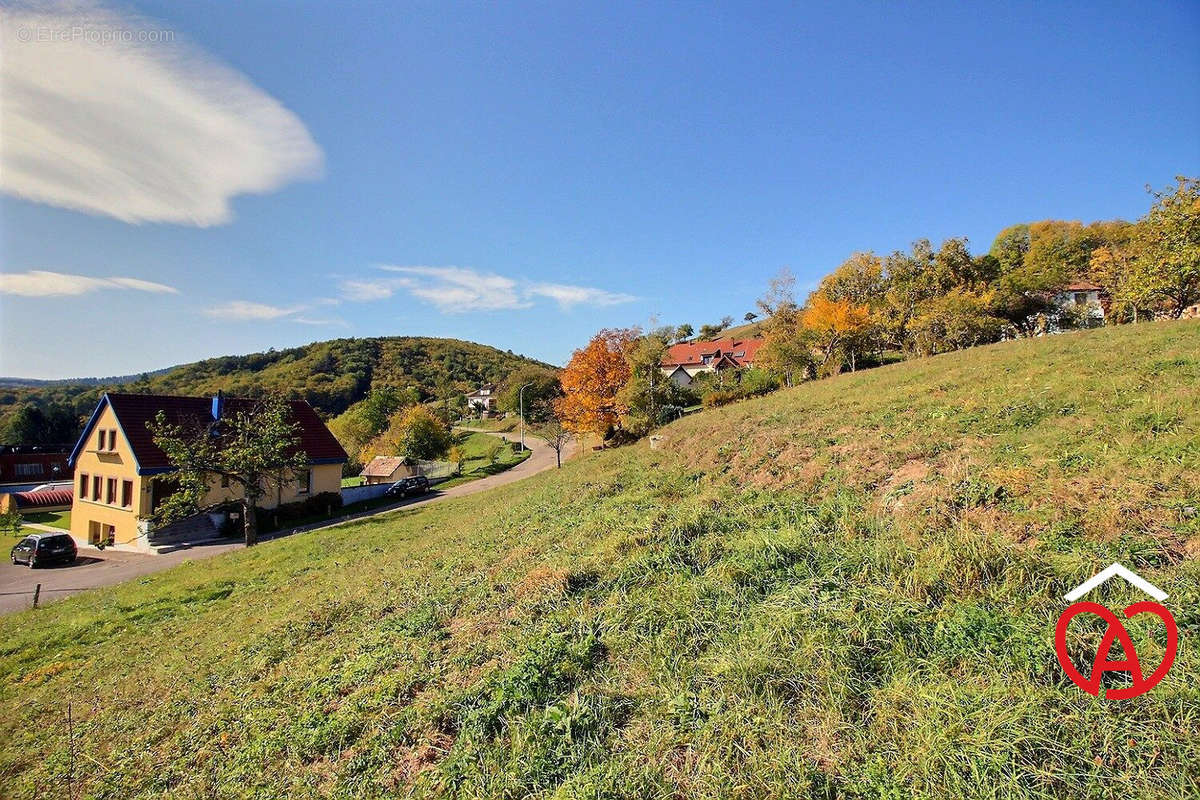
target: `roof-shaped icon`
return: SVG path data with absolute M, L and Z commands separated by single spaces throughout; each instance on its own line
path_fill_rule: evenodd
M 1073 602 L 1115 576 L 1119 576 L 1144 593 L 1160 602 L 1167 598 L 1168 594 L 1119 563 L 1114 563 L 1073 589 L 1065 595 L 1065 599 Z

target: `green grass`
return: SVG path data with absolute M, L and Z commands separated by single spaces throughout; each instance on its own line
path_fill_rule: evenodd
M 502 419 L 498 418 L 480 419 L 466 419 L 460 424 L 465 427 L 498 432 L 511 432 L 519 430 L 520 418 L 514 414 Z
M 457 444 L 462 450 L 465 457 L 460 474 L 439 484 L 437 488 L 442 489 L 505 471 L 527 459 L 531 451 L 518 451 L 515 445 L 507 442 L 502 443 L 494 462 L 488 455 L 490 448 L 499 438 L 486 433 L 459 431 L 455 435 Z
M 23 515 L 23 521 L 45 525 L 66 530 L 70 530 L 71 513 L 69 509 L 65 511 L 41 512 L 27 514 Z
M 65 796 L 70 760 L 64 704 L 73 700 L 76 795 L 101 798 L 454 796 L 458 797 L 1174 798 L 1200 795 L 1199 518 L 1187 509 L 1200 506 L 1200 323 L 1152 324 L 1008 343 L 834 378 L 682 419 L 664 429 L 661 449 L 639 445 L 583 455 L 562 467 L 489 492 L 235 552 L 0 619 L 0 796 L 18 798 Z M 1111 561 L 1121 561 L 1166 590 L 1182 636 L 1179 657 L 1167 678 L 1149 695 L 1122 703 L 1093 700 L 1064 679 L 1052 653 L 1053 626 L 1065 591 Z M 1145 662 L 1157 663 L 1161 637 L 1140 618 L 1128 625 Z M 1135 595 L 1116 587 L 1089 597 L 1121 607 Z M 1077 654 L 1093 652 L 1099 633 L 1088 629 L 1070 642 Z
M 341 488 L 349 488 L 363 485 L 364 480 L 361 475 L 359 476 L 343 477 L 341 481 Z

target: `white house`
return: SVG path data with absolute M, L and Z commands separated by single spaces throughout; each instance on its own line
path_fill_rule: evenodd
M 497 396 L 497 384 L 485 384 L 465 396 L 469 407 L 473 412 L 488 415 L 496 410 Z
M 1085 309 L 1086 317 L 1098 323 L 1103 323 L 1105 316 L 1104 308 L 1102 303 L 1103 287 L 1088 281 L 1081 280 L 1071 283 L 1059 290 L 1055 297 L 1055 304 L 1061 310 L 1074 310 L 1080 308 Z
M 661 371 L 679 386 L 685 387 L 691 384 L 696 375 L 706 372 L 715 372 L 727 369 L 737 369 L 752 366 L 757 351 L 764 341 L 760 339 L 736 339 L 727 338 L 710 341 L 684 342 L 671 346 L 660 364 Z

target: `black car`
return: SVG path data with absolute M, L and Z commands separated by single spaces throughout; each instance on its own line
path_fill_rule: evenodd
M 46 533 L 27 536 L 12 548 L 10 555 L 13 564 L 23 563 L 32 568 L 57 563 L 73 563 L 76 559 L 78 550 L 73 538 L 65 533 Z
M 386 496 L 401 497 L 405 497 L 423 494 L 429 491 L 430 487 L 429 480 L 424 476 L 413 476 L 404 478 L 391 485 L 386 492 Z

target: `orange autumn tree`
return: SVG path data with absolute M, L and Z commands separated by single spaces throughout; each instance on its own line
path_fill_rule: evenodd
M 802 327 L 814 334 L 815 344 L 822 354 L 818 366 L 819 373 L 827 373 L 832 366 L 834 373 L 840 369 L 840 360 L 831 365 L 831 360 L 848 341 L 864 334 L 870 327 L 870 312 L 866 306 L 856 305 L 848 299 L 833 300 L 821 292 L 815 292 L 810 297 L 801 320 Z
M 626 350 L 638 335 L 636 329 L 605 329 L 597 333 L 583 349 L 576 350 L 559 378 L 564 395 L 555 402 L 555 409 L 558 417 L 566 428 L 576 434 L 592 433 L 603 436 L 609 428 L 617 424 L 621 415 L 628 411 L 618 399 L 618 395 L 630 378 L 630 369 L 625 356 Z

